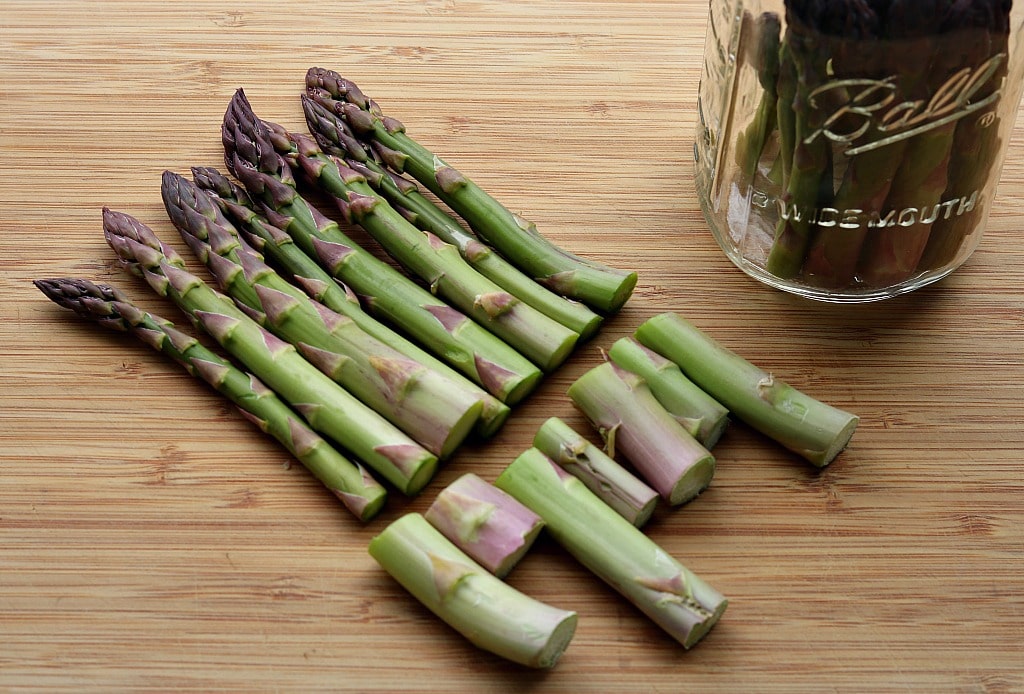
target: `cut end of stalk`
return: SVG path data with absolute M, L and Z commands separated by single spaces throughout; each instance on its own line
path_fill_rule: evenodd
M 681 505 L 695 498 L 709 486 L 714 475 L 716 464 L 713 456 L 708 455 L 695 462 L 679 480 L 672 489 L 667 500 L 673 506 Z
M 450 428 L 438 447 L 437 454 L 441 459 L 446 459 L 453 455 L 473 430 L 479 430 L 478 423 L 483 421 L 484 404 L 483 400 L 479 400 L 467 408 L 463 414 Z
M 611 296 L 608 302 L 607 306 L 602 306 L 596 307 L 612 313 L 619 311 L 631 297 L 638 280 L 638 274 L 634 271 L 630 271 L 625 274 L 617 288 Z
M 722 599 L 717 605 L 712 614 L 701 622 L 697 623 L 682 642 L 684 648 L 689 649 L 696 645 L 712 628 L 719 620 L 724 613 L 728 605 L 727 599 Z
M 542 649 L 538 652 L 534 661 L 527 664 L 531 667 L 542 669 L 548 669 L 555 666 L 570 643 L 575 633 L 578 619 L 576 612 L 570 612 L 553 628 L 549 637 Z
M 859 423 L 859 417 L 855 415 L 850 414 L 847 422 L 838 432 L 831 444 L 825 451 L 810 451 L 800 452 L 800 454 L 817 467 L 822 468 L 828 466 L 848 445 Z
M 371 490 L 366 495 L 349 493 L 341 490 L 331 489 L 332 493 L 338 498 L 347 509 L 361 521 L 366 522 L 373 519 L 382 509 L 386 501 L 386 491 L 382 488 Z
M 417 445 L 405 444 L 395 444 L 376 447 L 375 452 L 387 458 L 400 472 L 404 478 L 399 489 L 408 496 L 413 496 L 419 493 L 429 482 L 436 471 L 438 463 L 438 458 Z
M 710 450 L 718 443 L 728 426 L 730 421 L 727 416 L 719 419 L 715 422 L 713 427 L 708 430 L 701 445 Z
M 542 374 L 539 369 L 532 369 L 524 373 L 515 373 L 477 355 L 475 359 L 475 366 L 482 386 L 489 392 L 509 406 L 515 405 L 529 394 L 539 384 Z
M 476 423 L 474 431 L 476 435 L 483 439 L 487 439 L 495 435 L 504 425 L 511 413 L 511 408 L 490 394 L 486 394 L 485 398 L 481 398 L 482 406 L 482 412 Z

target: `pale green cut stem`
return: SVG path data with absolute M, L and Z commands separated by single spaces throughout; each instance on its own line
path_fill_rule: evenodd
M 590 421 L 605 440 L 608 453 L 613 459 L 619 451 L 633 466 L 644 480 L 671 505 L 679 505 L 693 499 L 710 484 L 715 470 L 715 458 L 699 444 L 656 399 L 642 378 L 607 361 L 580 376 L 568 389 L 568 395 L 576 406 Z
M 533 445 L 565 470 L 578 478 L 594 493 L 617 512 L 637 527 L 642 527 L 649 519 L 657 505 L 658 493 L 602 451 L 562 420 L 552 416 L 542 424 L 534 438 Z
M 857 416 L 821 402 L 801 392 L 721 345 L 678 314 L 664 313 L 645 321 L 636 331 L 636 338 L 643 344 L 676 363 L 689 378 L 726 407 L 739 419 L 819 467 L 827 466 L 848 444 L 859 422 Z
M 457 546 L 499 578 L 505 577 L 530 549 L 543 527 L 541 518 L 512 497 L 473 473 L 466 473 L 443 489 L 425 513 L 426 519 Z
M 576 612 L 555 608 L 530 597 L 494 576 L 459 549 L 419 514 L 409 513 L 390 524 L 369 543 L 369 553 L 386 571 L 427 608 L 478 647 L 514 662 L 533 668 L 549 668 L 555 665 L 573 637 L 577 620 Z
M 684 375 L 678 365 L 646 347 L 631 337 L 625 337 L 615 342 L 608 352 L 608 357 L 619 366 L 642 377 L 655 397 L 670 414 L 699 442 L 707 449 L 713 448 L 728 425 L 728 410 L 702 390 Z
M 599 499 L 577 478 L 567 473 L 536 449 L 532 447 L 520 455 L 500 474 L 495 483 L 542 517 L 551 536 L 583 565 L 621 594 L 686 648 L 694 646 L 721 617 L 727 606 L 727 599 L 680 563 L 641 531 Z

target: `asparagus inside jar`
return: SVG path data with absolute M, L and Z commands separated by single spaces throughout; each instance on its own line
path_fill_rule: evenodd
M 697 180 L 702 205 L 715 236 L 733 263 L 770 285 L 813 298 L 836 301 L 862 301 L 886 298 L 940 279 L 964 262 L 979 242 L 999 173 L 1007 133 L 1014 122 L 1024 69 L 1019 30 L 1024 12 L 1006 0 L 791 0 L 750 4 L 733 27 L 716 23 L 705 52 L 723 49 L 736 55 L 734 67 L 706 60 L 701 89 L 702 140 L 699 144 Z

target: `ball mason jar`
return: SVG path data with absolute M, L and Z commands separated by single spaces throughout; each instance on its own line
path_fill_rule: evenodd
M 711 230 L 728 257 L 745 272 L 769 285 L 811 298 L 837 302 L 858 302 L 885 299 L 941 279 L 962 264 L 978 245 L 992 202 L 1024 82 L 1024 0 L 764 0 L 711 0 L 694 145 L 697 193 Z

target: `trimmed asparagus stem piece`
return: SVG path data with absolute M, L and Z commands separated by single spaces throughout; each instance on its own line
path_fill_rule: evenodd
M 362 248 L 340 230 L 338 225 L 321 214 L 297 193 L 290 167 L 276 151 L 269 138 L 273 135 L 253 113 L 241 89 L 237 91 L 226 113 L 222 131 L 226 164 L 254 198 L 260 200 L 274 216 L 275 225 L 288 233 L 305 252 L 318 260 L 325 269 L 356 292 L 365 308 L 404 332 L 508 405 L 517 403 L 538 385 L 542 371 L 498 338 L 415 283 L 396 269 Z
M 568 389 L 568 395 L 576 406 L 591 422 L 605 440 L 609 455 L 613 458 L 619 450 L 645 481 L 673 506 L 682 504 L 694 498 L 710 484 L 715 468 L 715 458 L 683 428 L 679 423 L 656 399 L 643 378 L 607 361 L 580 376 Z
M 472 181 L 408 136 L 401 123 L 382 114 L 377 104 L 365 97 L 356 86 L 336 73 L 319 68 L 311 68 L 307 73 L 307 94 L 346 120 L 353 132 L 363 138 L 372 139 L 379 149 L 387 150 L 382 159 L 398 172 L 407 172 L 435 194 L 465 220 L 477 234 L 523 270 L 559 294 L 583 301 L 592 308 L 609 312 L 618 311 L 630 296 L 638 279 L 635 272 L 618 270 L 574 255 L 560 248 L 541 235 L 534 225 L 511 212 Z
M 494 435 L 506 421 L 511 411 L 509 407 L 468 378 L 363 311 L 352 291 L 338 282 L 315 260 L 304 252 L 289 235 L 274 226 L 254 209 L 255 205 L 247 193 L 213 168 L 192 168 L 195 184 L 209 195 L 253 247 L 267 255 L 272 261 L 292 275 L 298 285 L 312 298 L 334 311 L 350 318 L 364 331 L 410 358 L 448 378 L 454 387 L 466 391 L 481 401 L 483 407 L 475 431 L 484 438 Z
M 436 469 L 438 459 L 378 414 L 364 405 L 298 354 L 297 349 L 266 331 L 227 298 L 184 269 L 184 264 L 174 251 L 162 243 L 150 229 L 133 217 L 104 208 L 103 224 L 106 240 L 125 267 L 144 278 L 159 295 L 170 298 L 222 346 L 286 401 L 302 414 L 312 428 L 334 440 L 406 494 L 416 494 L 427 484 Z
M 531 598 L 491 574 L 454 545 L 419 514 L 409 513 L 392 522 L 369 543 L 369 553 L 386 571 L 427 608 L 478 647 L 514 662 L 533 668 L 549 668 L 555 665 L 573 637 L 577 620 L 577 613 L 559 609 Z
M 297 347 L 306 359 L 352 394 L 440 458 L 449 457 L 465 439 L 479 417 L 482 403 L 470 394 L 454 386 L 447 379 L 364 332 L 354 321 L 315 301 L 263 263 L 262 257 L 242 243 L 236 230 L 210 198 L 182 176 L 166 170 L 162 178 L 161 193 L 170 218 L 188 244 L 226 292 L 242 306 L 256 311 L 264 327 Z
M 717 443 L 728 424 L 728 410 L 686 377 L 675 363 L 641 344 L 635 338 L 625 337 L 615 342 L 608 352 L 608 357 L 619 366 L 642 377 L 655 397 L 670 414 L 675 417 L 688 433 L 709 450 Z
M 278 126 L 265 122 L 267 127 L 277 130 L 292 142 L 291 154 L 284 153 L 287 161 L 294 161 L 320 190 L 331 197 L 349 220 L 365 229 L 393 259 L 429 285 L 431 292 L 438 295 L 491 332 L 543 370 L 549 372 L 561 365 L 573 350 L 579 335 L 525 303 L 479 273 L 462 257 L 457 248 L 428 232 L 421 231 L 387 203 L 366 181 L 365 177 L 323 153 L 310 137 L 299 134 L 289 134 Z
M 275 439 L 298 460 L 360 520 L 367 521 L 376 516 L 386 502 L 386 491 L 369 473 L 346 458 L 305 424 L 302 419 L 254 376 L 235 367 L 231 363 L 205 347 L 194 338 L 176 329 L 170 321 L 139 309 L 120 291 L 112 287 L 78 279 L 35 280 L 34 285 L 56 303 L 106 328 L 130 333 L 144 343 L 179 363 L 193 376 L 205 382 L 234 403 L 242 414 L 262 431 Z
M 429 522 L 457 546 L 498 578 L 504 578 L 526 553 L 533 544 L 543 527 L 540 517 L 509 495 L 472 473 L 467 473 L 454 481 L 439 493 L 424 515 Z
M 462 227 L 458 221 L 421 193 L 414 182 L 387 169 L 369 149 L 356 139 L 343 119 L 304 94 L 302 102 L 308 126 L 324 152 L 343 158 L 348 166 L 363 175 L 374 189 L 395 208 L 403 212 L 412 223 L 457 248 L 464 259 L 483 275 L 513 295 L 586 339 L 595 335 L 603 319 L 584 304 L 556 294 L 525 274 Z
M 625 597 L 686 648 L 694 646 L 721 617 L 727 606 L 727 599 L 666 552 L 641 531 L 595 496 L 579 479 L 567 473 L 536 449 L 532 447 L 520 455 L 498 477 L 495 484 L 513 496 L 540 515 L 552 537 L 583 565 Z
M 689 378 L 728 408 L 735 416 L 818 467 L 825 467 L 846 447 L 859 421 L 858 417 L 809 397 L 719 344 L 676 313 L 663 313 L 647 320 L 636 331 L 636 337 L 643 344 L 675 362 Z
M 559 418 L 551 417 L 542 424 L 534 438 L 532 445 L 566 471 L 578 478 L 592 492 L 634 526 L 641 527 L 649 520 L 657 504 L 659 494 L 624 468 Z

